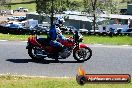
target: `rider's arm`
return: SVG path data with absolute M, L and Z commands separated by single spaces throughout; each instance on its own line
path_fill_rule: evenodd
M 63 39 L 61 40 L 65 40 L 67 39 L 63 36 L 65 35 L 59 34 L 58 33 L 58 38 Z
M 63 34 L 62 36 L 62 33 L 60 29 L 58 28 L 56 28 L 56 33 L 57 31 L 58 37 L 59 39 L 66 40 L 66 38 L 65 38 Z

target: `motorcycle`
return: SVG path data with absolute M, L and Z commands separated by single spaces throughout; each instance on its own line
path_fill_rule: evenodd
M 58 39 L 56 40 L 65 46 L 65 47 L 63 51 L 59 51 L 61 50 L 57 48 L 49 45 L 49 42 L 47 38 L 43 38 L 38 36 L 39 35 L 34 35 L 29 37 L 28 40 L 26 49 L 28 49 L 28 53 L 30 57 L 34 60 L 36 60 L 47 57 L 50 58 L 57 60 L 56 59 L 58 60 L 59 57 L 64 59 L 68 58 L 73 52 L 73 55 L 74 59 L 78 61 L 78 62 L 82 62 L 86 61 L 90 59 L 92 55 L 92 50 L 87 46 L 89 45 L 84 44 L 80 44 L 80 41 L 81 43 L 83 39 L 81 34 L 79 32 L 75 32 L 73 35 L 73 37 L 69 37 L 69 38 L 65 40 Z

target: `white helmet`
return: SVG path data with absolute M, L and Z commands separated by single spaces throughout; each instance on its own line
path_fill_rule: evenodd
M 55 25 L 59 25 L 64 23 L 66 21 L 61 17 L 57 17 L 55 23 Z

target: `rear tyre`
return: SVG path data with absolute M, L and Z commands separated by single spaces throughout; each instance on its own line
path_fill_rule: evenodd
M 31 60 L 39 60 L 43 58 L 38 56 L 34 53 L 35 51 L 34 52 L 35 48 L 36 47 L 30 47 L 28 48 L 28 52 L 29 56 L 33 59 Z
M 78 62 L 82 62 L 86 61 L 90 59 L 92 55 L 92 50 L 88 47 L 84 48 L 80 48 L 80 49 L 75 51 L 74 53 L 73 51 L 73 55 L 74 59 L 78 61 Z

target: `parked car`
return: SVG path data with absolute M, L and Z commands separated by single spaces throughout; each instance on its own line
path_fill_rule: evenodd
M 14 11 L 23 12 L 28 12 L 28 9 L 23 7 L 19 7 Z
M 43 33 L 49 33 L 50 27 L 46 26 L 42 26 L 44 27 L 39 30 Z
M 127 29 L 127 30 L 122 32 L 122 34 L 124 34 L 128 35 L 132 34 L 132 28 L 131 28 Z
M 11 16 L 13 17 L 8 17 L 7 20 L 17 20 L 22 21 L 26 20 L 26 16 Z
M 11 23 L 6 24 L 4 27 L 5 30 L 3 31 L 6 33 L 12 33 L 10 34 L 14 33 L 12 34 L 16 33 L 14 34 L 19 34 L 21 29 L 22 31 L 23 29 L 23 28 L 22 24 L 16 23 L 11 22 Z
M 89 31 L 86 29 L 79 29 L 79 32 L 83 34 L 87 34 Z
M 26 20 L 26 16 L 21 16 L 17 19 L 20 21 L 25 21 Z
M 14 19 L 13 15 L 12 17 L 8 17 L 7 20 L 14 20 Z
M 127 32 L 132 32 L 132 28 L 130 28 L 125 31 Z
M 12 23 L 7 23 L 9 24 L 5 25 L 5 27 L 12 28 L 16 29 L 23 28 L 22 24 L 16 23 L 10 22 Z
M 50 27 L 49 26 L 45 26 L 43 25 L 42 27 L 42 24 L 38 24 L 34 29 L 39 32 L 42 33 L 49 33 Z
M 100 32 L 97 28 L 95 31 L 95 34 L 99 34 Z M 92 34 L 94 33 L 94 30 L 91 30 L 87 33 Z
M 43 22 L 42 24 L 38 24 L 38 29 L 43 33 L 49 33 L 50 28 L 50 24 L 47 22 Z

